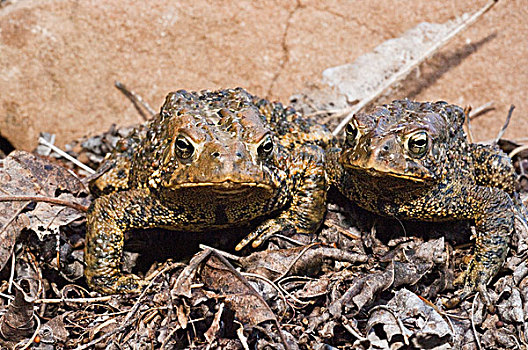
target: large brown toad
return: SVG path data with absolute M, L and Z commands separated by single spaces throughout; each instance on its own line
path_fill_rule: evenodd
M 256 229 L 236 247 L 240 249 L 250 242 L 257 246 L 271 235 L 278 232 L 312 233 L 319 227 L 325 213 L 326 183 L 323 164 L 324 152 L 320 146 L 332 140 L 332 136 L 323 127 L 303 118 L 292 109 L 256 97 L 239 88 L 230 90 L 194 92 L 179 91 L 169 94 L 160 112 L 149 123 L 118 143 L 117 148 L 102 166 L 101 175 L 91 183 L 92 192 L 99 197 L 92 203 L 87 216 L 87 230 L 85 254 L 85 274 L 89 286 L 104 293 L 137 291 L 143 282 L 138 276 L 121 272 L 124 233 L 130 229 L 154 227 L 193 232 L 242 226 L 255 221 L 260 222 Z
M 342 150 L 335 149 L 328 154 L 331 161 L 329 168 L 331 180 L 343 194 L 363 208 L 381 215 L 402 219 L 426 221 L 473 220 L 477 231 L 474 253 L 466 271 L 458 280 L 465 283 L 460 294 L 447 303 L 451 307 L 474 291 L 479 291 L 487 303 L 486 285 L 497 272 L 505 260 L 512 231 L 514 227 L 514 209 L 523 207 L 515 190 L 515 174 L 510 159 L 496 147 L 469 143 L 463 129 L 465 114 L 461 108 L 444 102 L 424 103 L 402 100 L 376 108 L 370 113 L 357 114 L 346 127 Z

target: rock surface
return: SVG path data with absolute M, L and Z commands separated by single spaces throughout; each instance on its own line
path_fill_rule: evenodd
M 45 2 L 33 0 L 13 0 L 0 3 L 0 133 L 17 148 L 29 150 L 35 148 L 39 132 L 45 131 L 57 134 L 57 143 L 61 145 L 79 137 L 107 130 L 112 123 L 126 125 L 138 122 L 140 118 L 132 105 L 112 84 L 118 79 L 137 92 L 157 110 L 168 91 L 182 88 L 194 90 L 241 86 L 258 95 L 288 101 L 289 96 L 304 89 L 306 85 L 320 82 L 324 69 L 348 63 L 390 38 L 397 37 L 420 22 L 441 23 L 480 8 L 487 1 L 421 0 L 364 2 L 300 0 L 296 2 L 266 1 L 208 1 L 178 2 L 163 0 L 131 3 L 123 0 L 95 1 L 54 0 Z M 442 100 L 475 107 L 494 100 L 495 110 L 475 120 L 472 125 L 476 141 L 493 139 L 504 122 L 510 103 L 518 107 L 505 137 L 513 139 L 525 137 L 528 124 L 528 103 L 525 97 L 528 87 L 528 8 L 523 0 L 500 1 L 489 13 L 445 47 L 421 69 L 418 86 L 403 91 L 396 98 L 407 96 L 421 100 Z

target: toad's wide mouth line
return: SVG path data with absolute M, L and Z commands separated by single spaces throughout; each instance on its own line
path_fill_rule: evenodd
M 386 176 L 390 177 L 403 179 L 415 182 L 424 183 L 434 181 L 434 177 L 428 174 L 421 177 L 420 176 L 416 176 L 388 171 L 383 171 L 378 169 L 372 168 L 366 168 L 349 165 L 345 164 L 344 166 L 345 168 L 364 172 L 376 177 Z
M 183 183 L 172 186 L 171 185 L 171 189 L 184 189 L 201 188 L 205 190 L 210 190 L 217 193 L 231 193 L 229 194 L 243 193 L 250 190 L 257 189 L 271 192 L 275 188 L 268 184 L 259 183 L 253 182 L 243 182 L 223 181 L 221 182 L 211 182 L 189 183 Z

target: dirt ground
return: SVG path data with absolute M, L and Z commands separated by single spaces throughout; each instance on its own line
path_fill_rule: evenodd
M 208 1 L 178 2 L 163 0 L 131 3 L 123 0 L 91 1 L 57 0 L 53 1 L 13 0 L 0 2 L 0 133 L 17 148 L 31 150 L 36 146 L 39 132 L 56 133 L 58 146 L 76 138 L 104 131 L 113 123 L 126 125 L 138 122 L 139 117 L 132 105 L 112 86 L 115 80 L 121 81 L 140 94 L 157 110 L 167 92 L 181 88 L 193 90 L 241 86 L 255 94 L 287 102 L 291 95 L 319 82 L 325 69 L 351 62 L 381 43 L 400 34 L 424 21 L 441 23 L 481 8 L 486 1 L 404 1 L 386 0 L 373 2 L 357 1 Z M 510 104 L 515 104 L 517 108 L 505 138 L 515 139 L 527 137 L 528 103 L 525 98 L 528 82 L 528 8 L 524 0 L 499 1 L 489 13 L 445 47 L 419 70 L 420 87 L 404 93 L 417 100 L 445 100 L 455 104 L 478 106 L 493 101 L 496 109 L 475 120 L 473 130 L 476 141 L 493 139 L 503 122 Z

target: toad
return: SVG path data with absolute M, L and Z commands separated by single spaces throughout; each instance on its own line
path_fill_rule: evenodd
M 135 228 L 164 228 L 173 230 L 194 232 L 244 226 L 256 222 L 256 228 L 235 248 L 240 249 L 251 242 L 255 248 L 272 235 L 279 232 L 307 234 L 314 232 L 320 225 L 324 216 L 327 185 L 325 176 L 323 147 L 332 140 L 332 136 L 323 126 L 303 117 L 293 109 L 253 96 L 241 88 L 216 91 L 189 92 L 182 90 L 168 94 L 160 112 L 150 122 L 119 142 L 114 152 L 105 160 L 97 177 L 89 185 L 96 198 L 88 210 L 85 255 L 85 274 L 89 287 L 103 293 L 122 293 L 138 291 L 145 282 L 136 275 L 122 272 L 122 262 L 124 233 Z
M 505 259 L 511 234 L 514 229 L 514 210 L 523 207 L 515 188 L 515 174 L 510 158 L 495 146 L 469 143 L 463 128 L 465 114 L 461 108 L 444 102 L 424 103 L 401 100 L 374 109 L 371 113 L 356 114 L 345 129 L 345 138 L 341 149 L 335 149 L 329 153 L 329 173 L 331 181 L 347 197 L 362 207 L 379 215 L 408 220 L 439 222 L 457 220 L 469 220 L 474 222 L 476 229 L 476 241 L 473 255 L 466 270 L 455 282 L 465 284 L 457 296 L 447 302 L 446 306 L 454 306 L 474 291 L 478 291 L 489 305 L 485 284 L 497 273 Z

